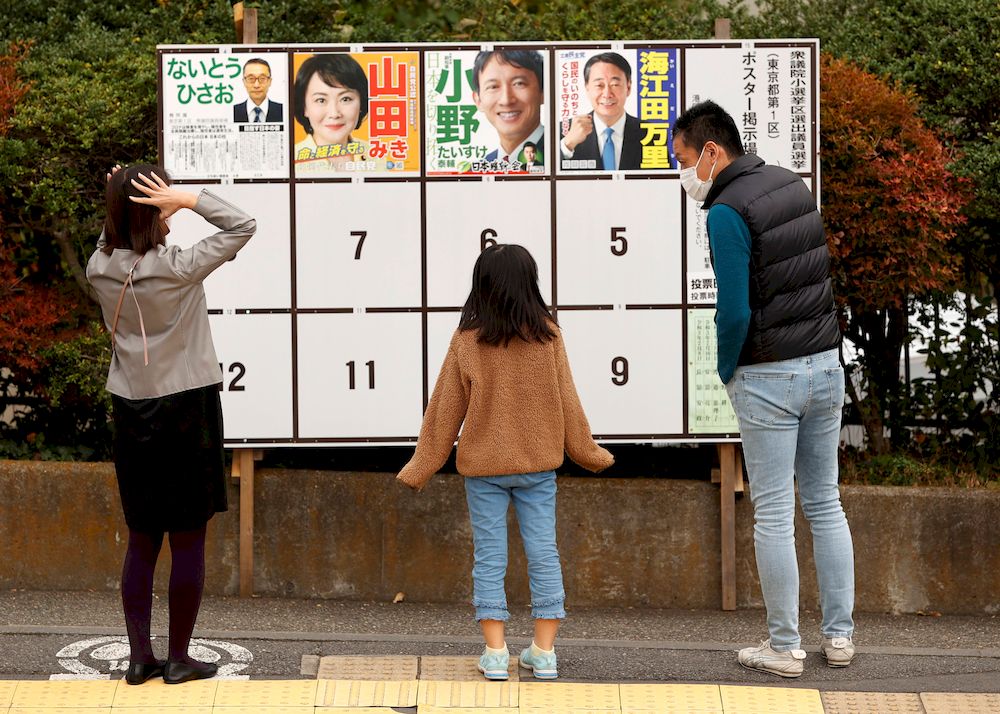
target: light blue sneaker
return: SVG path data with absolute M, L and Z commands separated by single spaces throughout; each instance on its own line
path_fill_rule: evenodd
M 504 681 L 508 680 L 509 652 L 505 649 L 503 653 L 499 654 L 490 653 L 484 650 L 479 660 L 478 669 L 484 676 L 487 680 L 497 680 Z
M 534 677 L 538 679 L 556 679 L 558 675 L 557 666 L 557 658 L 554 650 L 549 654 L 541 654 L 537 656 L 532 655 L 530 646 L 521 652 L 519 660 L 520 666 L 532 670 Z

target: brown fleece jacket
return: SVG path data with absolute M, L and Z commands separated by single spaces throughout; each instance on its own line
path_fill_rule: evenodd
M 596 472 L 613 464 L 613 455 L 593 441 L 590 428 L 575 388 L 559 327 L 552 325 L 556 338 L 543 343 L 513 339 L 506 348 L 478 342 L 478 330 L 455 331 L 426 412 L 414 455 L 396 478 L 412 487 L 421 489 L 446 462 L 461 427 L 462 431 L 458 444 L 457 469 L 464 476 L 490 476 L 542 472 L 557 468 L 564 461 L 564 451 L 579 465 Z

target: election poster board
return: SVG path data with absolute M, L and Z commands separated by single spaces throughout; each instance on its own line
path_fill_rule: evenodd
M 716 294 L 703 209 L 684 194 L 672 149 L 673 125 L 687 107 L 710 98 L 734 116 L 746 150 L 798 174 L 819 201 L 818 127 L 818 40 L 778 40 L 472 44 L 191 46 L 159 46 L 160 156 L 175 182 L 194 192 L 207 188 L 256 217 L 259 230 L 239 255 L 205 280 L 206 301 L 221 369 L 226 443 L 232 447 L 412 444 L 470 287 L 473 264 L 484 247 L 500 242 L 523 244 L 539 265 L 539 288 L 562 328 L 577 388 L 597 440 L 624 443 L 719 442 L 739 439 L 736 419 L 716 370 L 714 307 Z M 214 230 L 193 211 L 176 214 L 168 240 L 187 248 Z

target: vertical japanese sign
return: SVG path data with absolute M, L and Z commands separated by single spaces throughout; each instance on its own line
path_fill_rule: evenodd
M 687 213 L 687 245 L 686 284 L 687 300 L 689 304 L 715 304 L 717 299 L 717 285 L 714 269 L 711 263 L 709 240 L 706 223 L 707 212 L 701 209 L 702 203 L 685 199 L 685 209 Z
M 430 50 L 425 53 L 425 90 L 427 126 L 425 148 L 428 175 L 494 174 L 543 174 L 549 171 L 550 160 L 543 118 L 546 114 L 544 81 L 547 65 L 547 55 L 534 49 L 512 49 L 473 51 L 448 51 Z
M 742 48 L 688 48 L 685 53 L 685 105 L 689 106 L 711 98 L 731 114 L 739 130 L 744 148 L 748 153 L 755 153 L 768 163 L 784 167 L 799 173 L 813 173 L 815 121 L 812 102 L 815 44 L 789 47 L 786 43 L 745 42 Z
M 721 433 L 737 433 L 739 429 L 736 416 L 728 397 L 725 386 L 719 378 L 717 370 L 717 352 L 716 329 L 714 321 L 715 311 L 711 309 L 689 309 L 687 313 L 688 355 L 687 370 L 688 392 L 688 432 L 692 434 Z
M 161 54 L 164 164 L 171 168 L 171 175 L 178 179 L 225 179 L 288 178 L 287 55 L 283 52 L 256 52 L 252 54 L 237 54 L 176 52 Z
M 664 171 L 672 168 L 671 146 L 672 128 L 677 116 L 680 97 L 678 55 L 675 48 L 644 48 L 624 52 L 602 51 L 560 50 L 556 52 L 556 106 L 559 119 L 559 147 L 560 169 L 564 171 Z
M 292 94 L 295 123 L 294 167 L 296 177 L 319 178 L 348 173 L 418 175 L 420 170 L 419 54 L 415 52 L 364 52 L 360 53 L 295 53 L 294 60 L 295 80 Z

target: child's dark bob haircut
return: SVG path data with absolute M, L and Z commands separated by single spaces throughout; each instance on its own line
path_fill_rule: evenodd
M 104 223 L 105 245 L 101 250 L 110 255 L 114 249 L 127 249 L 143 255 L 156 246 L 165 244 L 166 226 L 157 207 L 132 201 L 129 197 L 148 197 L 131 183 L 133 179 L 142 184 L 139 173 L 151 178 L 154 173 L 170 186 L 172 180 L 162 167 L 149 164 L 137 164 L 117 171 L 108 182 L 106 192 L 107 215 Z
M 462 311 L 459 330 L 479 330 L 478 341 L 493 345 L 507 345 L 516 337 L 526 341 L 544 342 L 556 337 L 552 326 L 556 323 L 539 293 L 537 265 L 530 253 L 522 246 L 514 244 L 496 244 L 485 249 L 480 255 L 474 267 L 471 291 Z

